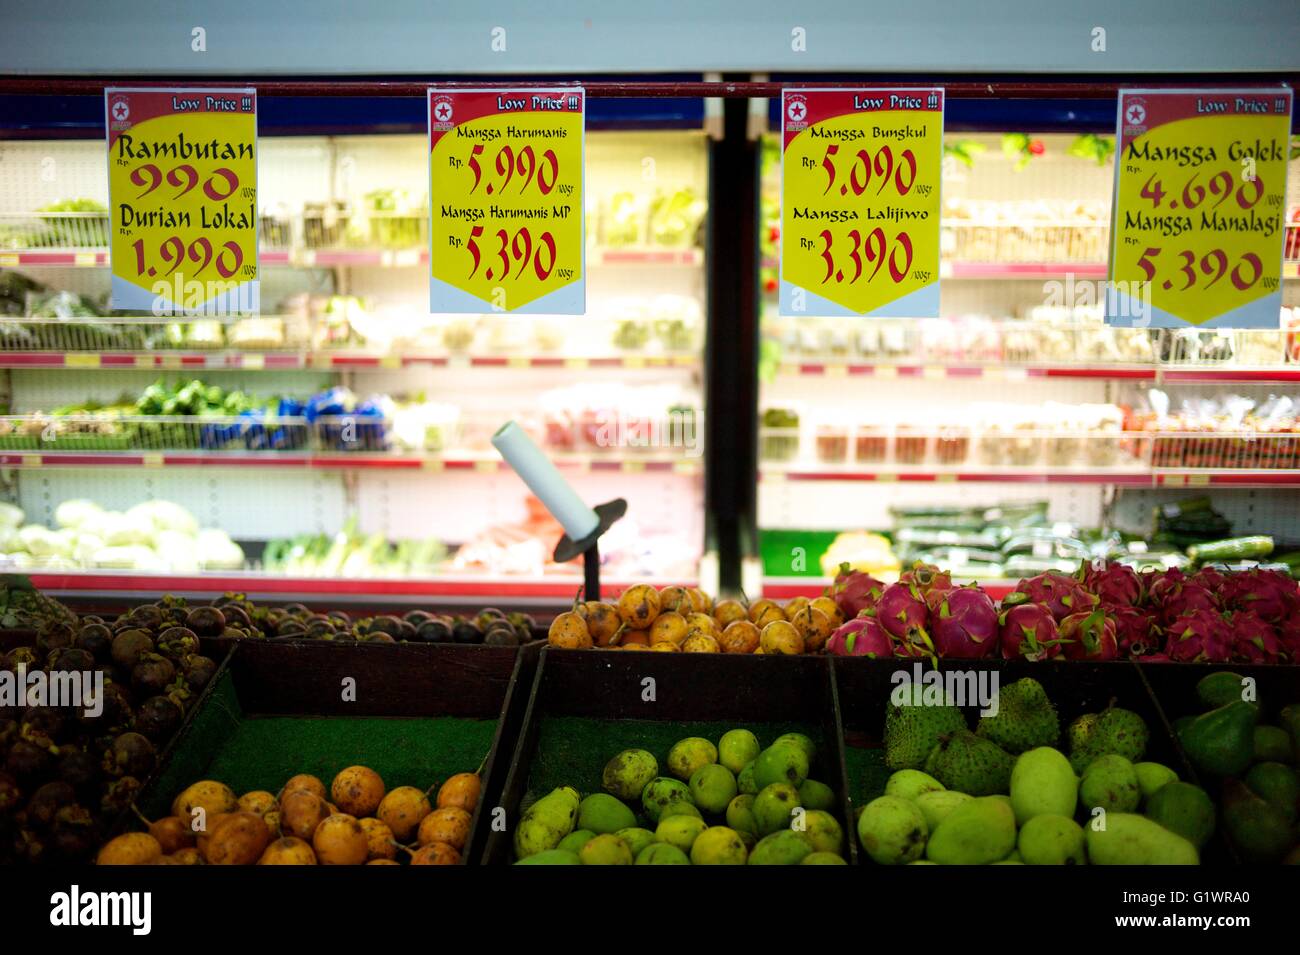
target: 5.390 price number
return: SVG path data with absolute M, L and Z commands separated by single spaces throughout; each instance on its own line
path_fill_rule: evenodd
M 1198 262 L 1195 254 L 1187 249 L 1177 254 L 1183 264 L 1175 267 L 1187 280 L 1178 288 L 1172 279 L 1166 279 L 1163 283 L 1164 290 L 1185 291 L 1192 288 L 1202 276 L 1211 280 L 1201 288 L 1206 291 L 1227 276 L 1234 287 L 1245 292 L 1259 280 L 1263 272 L 1263 266 L 1259 257 L 1252 252 L 1243 253 L 1235 265 L 1230 268 L 1229 256 L 1221 249 L 1214 249 L 1201 256 Z M 1156 281 L 1157 263 L 1153 260 L 1162 253 L 1161 247 L 1147 247 L 1136 263 L 1145 274 L 1148 282 Z
M 829 282 L 855 284 L 865 273 L 867 282 L 874 280 L 884 266 L 895 285 L 902 283 L 907 276 L 913 260 L 913 243 L 907 231 L 899 231 L 891 245 L 882 227 L 878 227 L 863 235 L 859 229 L 850 230 L 845 237 L 848 241 L 836 247 L 834 234 L 828 228 L 819 233 L 822 247 L 819 253 L 827 268 L 821 284 Z M 815 249 L 815 240 L 800 239 L 801 247 Z M 873 263 L 875 267 L 867 274 L 868 267 Z M 851 276 L 847 271 L 851 262 Z M 837 263 L 836 255 L 841 257 Z
M 557 254 L 556 243 L 550 231 L 543 231 L 538 235 L 536 245 L 528 227 L 521 227 L 511 236 L 506 229 L 500 229 L 494 234 L 499 246 L 492 256 L 500 263 L 500 267 L 492 266 L 486 270 L 486 279 L 491 280 L 502 280 L 512 276 L 516 280 L 522 277 L 530 265 L 539 281 L 546 281 L 554 270 Z M 472 226 L 466 246 L 473 259 L 473 265 L 468 278 L 473 278 L 480 268 L 482 254 L 476 240 L 484 236 L 483 226 Z

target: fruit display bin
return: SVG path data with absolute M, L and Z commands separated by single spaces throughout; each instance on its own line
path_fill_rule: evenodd
M 1055 663 L 941 660 L 938 668 L 940 673 L 973 673 L 991 687 L 994 674 L 1001 688 L 1027 676 L 1039 681 L 1058 712 L 1064 747 L 1066 730 L 1071 721 L 1085 713 L 1101 711 L 1111 703 L 1137 713 L 1148 726 L 1149 736 L 1145 759 L 1159 762 L 1176 771 L 1182 780 L 1194 782 L 1196 777 L 1177 743 L 1165 713 L 1152 694 L 1137 666 L 1128 661 L 1089 663 L 1075 661 Z M 841 717 L 847 791 L 851 813 L 883 794 L 891 771 L 886 767 L 883 740 L 886 710 L 898 673 L 912 674 L 917 661 L 900 659 L 875 660 L 861 657 L 835 657 L 832 665 Z M 1203 864 L 1231 864 L 1235 859 L 1222 836 L 1217 834 L 1202 850 Z M 980 716 L 978 703 L 961 707 L 972 730 Z M 863 864 L 871 864 L 862 852 L 858 855 Z M 923 672 L 931 672 L 933 668 L 925 662 Z M 1169 671 L 1186 669 L 1171 665 Z
M 344 767 L 364 764 L 378 773 L 390 789 L 404 784 L 424 788 L 481 765 L 482 789 L 460 863 L 476 861 L 507 768 L 538 653 L 533 649 L 478 647 L 432 649 L 416 645 L 247 640 L 232 649 L 187 723 L 177 735 L 166 760 L 136 803 L 149 819 L 168 815 L 173 798 L 196 780 L 215 778 L 240 793 L 257 789 L 276 793 L 294 774 L 309 773 L 327 782 Z M 355 680 L 355 702 L 344 698 L 348 680 Z M 124 819 L 116 831 L 130 827 Z
M 808 734 L 818 748 L 810 776 L 829 785 L 838 797 L 834 814 L 845 831 L 845 860 L 857 864 L 857 849 L 843 771 L 837 700 L 827 657 L 769 659 L 763 656 L 579 652 L 542 649 L 522 727 L 499 805 L 506 811 L 507 829 L 489 833 L 483 863 L 502 866 L 514 862 L 514 828 L 529 805 L 557 787 L 572 786 L 584 795 L 601 791 L 602 770 L 608 760 L 626 748 L 648 749 L 660 762 L 660 775 L 668 775 L 663 762 L 673 743 L 697 735 L 715 742 L 730 729 L 749 729 L 764 745 L 785 732 Z
M 1228 672 L 1253 680 L 1260 711 L 1259 724 L 1278 725 L 1278 713 L 1284 706 L 1300 703 L 1300 666 L 1225 664 L 1183 664 L 1174 666 L 1138 663 L 1137 668 L 1168 725 L 1172 727 L 1180 718 L 1202 714 L 1208 708 L 1198 699 L 1197 686 L 1209 674 Z M 1231 860 L 1241 862 L 1241 857 L 1222 821 L 1222 779 L 1198 770 L 1186 752 L 1175 731 L 1174 741 L 1190 774 L 1189 780 L 1204 789 L 1214 801 L 1219 813 L 1219 823 L 1215 839 L 1222 839 Z

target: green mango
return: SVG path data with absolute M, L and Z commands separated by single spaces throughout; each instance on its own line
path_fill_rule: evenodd
M 583 846 L 579 853 L 580 862 L 584 865 L 632 865 L 635 860 L 626 841 L 611 833 L 597 835 Z
M 1017 838 L 1017 846 L 1020 858 L 1025 865 L 1086 865 L 1085 836 L 1083 830 L 1072 818 L 1053 814 L 1040 814 L 1032 817 L 1020 828 Z
M 835 792 L 828 785 L 812 779 L 806 779 L 798 788 L 802 805 L 805 809 L 829 811 L 833 810 L 836 802 Z
M 1133 764 L 1122 756 L 1109 754 L 1098 757 L 1090 763 L 1079 783 L 1079 798 L 1089 815 L 1096 808 L 1104 809 L 1108 813 L 1128 813 L 1137 810 L 1141 800 L 1141 791 Z
M 580 801 L 578 791 L 570 787 L 562 787 L 554 790 L 531 805 L 524 813 L 514 833 L 514 844 L 517 857 L 523 858 L 548 850 L 556 848 L 562 839 L 573 831 Z
M 738 776 L 745 767 L 755 759 L 762 749 L 754 733 L 744 729 L 730 730 L 722 736 L 717 745 L 719 763 Z
M 683 781 L 687 781 L 697 769 L 704 765 L 718 762 L 718 750 L 711 741 L 697 736 L 678 741 L 670 750 L 667 760 L 667 766 L 672 775 Z
M 1237 701 L 1200 715 L 1185 726 L 1179 738 L 1189 759 L 1197 770 L 1211 775 L 1224 777 L 1240 775 L 1251 764 L 1254 751 L 1254 730 L 1260 713 L 1256 704 Z
M 680 801 L 674 801 L 663 807 L 659 817 L 659 821 L 678 815 L 690 816 L 696 819 L 703 819 L 703 816 L 699 809 L 691 803 Z
M 1089 824 L 1085 830 L 1087 852 L 1090 862 L 1095 865 L 1199 865 L 1199 852 L 1191 842 L 1154 821 L 1143 816 L 1126 813 L 1107 813 L 1104 818 L 1104 828 L 1093 828 L 1093 822 L 1101 822 L 1100 817 Z
M 1177 772 L 1162 764 L 1149 761 L 1134 763 L 1134 767 L 1143 799 L 1148 799 L 1157 791 L 1169 782 L 1173 782 L 1178 780 Z
M 560 850 L 573 851 L 571 852 L 578 853 L 586 842 L 598 835 L 593 830 L 581 829 L 574 831 L 560 841 L 556 848 Z
M 800 864 L 804 858 L 814 851 L 813 846 L 805 834 L 789 830 L 784 830 L 764 836 L 749 854 L 748 865 L 793 865 Z
M 943 784 L 926 773 L 915 769 L 902 769 L 893 773 L 886 782 L 885 794 L 913 800 L 923 793 L 944 790 Z
M 1166 828 L 1184 837 L 1199 849 L 1203 848 L 1214 833 L 1216 822 L 1216 810 L 1208 794 L 1198 786 L 1175 780 L 1162 787 L 1148 799 L 1145 808 L 1145 815 Z
M 879 864 L 893 865 L 910 863 L 924 855 L 929 830 L 920 809 L 911 801 L 893 796 L 881 796 L 866 805 L 857 821 L 857 830 L 861 844 L 872 860 Z
M 1258 796 L 1271 804 L 1282 813 L 1289 824 L 1294 825 L 1297 819 L 1297 804 L 1300 799 L 1300 781 L 1292 768 L 1279 762 L 1260 762 L 1251 767 L 1244 778 L 1247 787 Z
M 684 815 L 661 818 L 655 832 L 656 841 L 669 844 L 688 854 L 696 838 L 709 827 L 702 819 Z
M 830 813 L 818 809 L 804 812 L 801 822 L 795 822 L 795 828 L 802 824 L 802 829 L 798 829 L 811 845 L 813 850 L 838 853 L 843 850 L 843 831 L 839 823 Z
M 928 831 L 934 831 L 942 820 L 955 808 L 965 802 L 970 801 L 973 797 L 967 794 L 951 790 L 923 793 L 914 800 L 915 805 L 920 809 L 927 825 Z
M 1296 763 L 1300 765 L 1300 703 L 1286 705 L 1278 714 L 1278 724 L 1288 732 L 1292 742 L 1293 758 Z
M 806 735 L 800 733 L 792 732 L 781 735 L 773 741 L 773 745 L 784 743 L 793 743 L 803 749 L 810 763 L 816 758 L 816 746 L 812 739 Z
M 1239 674 L 1228 671 L 1218 671 L 1203 677 L 1196 685 L 1196 693 L 1199 700 L 1206 710 L 1219 708 L 1230 703 L 1243 700 L 1243 677 Z
M 754 783 L 761 790 L 775 783 L 786 783 L 796 788 L 807 779 L 810 767 L 809 759 L 805 750 L 796 743 L 788 740 L 774 744 L 761 752 L 754 762 Z
M 614 833 L 626 842 L 631 850 L 634 857 L 638 857 L 643 850 L 655 841 L 654 833 L 647 829 L 636 827 L 629 827 Z
M 758 824 L 754 816 L 753 807 L 756 797 L 746 794 L 741 794 L 733 798 L 726 810 L 726 822 L 729 827 L 741 833 L 750 833 L 757 836 L 758 832 Z
M 577 823 L 578 828 L 592 831 L 596 834 L 613 833 L 620 829 L 636 826 L 636 814 L 621 801 L 613 796 L 603 792 L 589 795 L 580 802 Z
M 658 775 L 658 764 L 654 755 L 645 750 L 637 749 L 629 749 L 621 752 L 609 760 L 602 772 L 602 785 L 605 791 L 611 795 L 624 800 L 634 800 L 639 798 L 646 785 Z
M 696 770 L 689 780 L 689 786 L 696 806 L 706 812 L 717 814 L 724 813 L 728 805 L 738 792 L 736 780 L 730 770 L 719 764 L 707 764 Z
M 738 792 L 742 794 L 756 795 L 759 788 L 756 784 L 754 776 L 754 762 L 752 761 L 743 767 L 737 778 Z
M 691 865 L 690 859 L 679 849 L 666 843 L 653 843 L 645 848 L 636 856 L 635 865 Z
M 517 865 L 582 865 L 579 855 L 574 851 L 558 849 L 545 850 L 520 859 L 513 864 Z
M 1270 762 L 1290 764 L 1293 762 L 1293 749 L 1289 733 L 1278 727 L 1262 725 L 1255 727 L 1253 738 L 1253 757 L 1255 762 Z
M 774 783 L 764 788 L 755 798 L 752 810 L 760 837 L 790 827 L 792 811 L 801 807 L 797 788 L 785 783 Z
M 693 799 L 689 787 L 681 781 L 667 777 L 657 777 L 647 784 L 641 795 L 643 810 L 650 821 L 657 824 L 664 807 L 674 803 L 685 803 L 693 805 Z
M 1010 781 L 1010 797 L 1017 824 L 1022 825 L 1033 817 L 1044 814 L 1070 817 L 1074 815 L 1079 788 L 1079 783 L 1067 757 L 1052 747 L 1038 747 L 1021 754 L 1013 766 Z
M 1254 793 L 1242 781 L 1230 779 L 1224 783 L 1222 807 L 1224 827 L 1232 843 L 1245 862 L 1253 864 L 1271 864 L 1280 861 L 1294 843 L 1292 829 L 1285 816 L 1277 807 Z
M 1015 814 L 1006 801 L 995 797 L 980 797 L 959 805 L 944 819 L 930 836 L 924 852 L 927 858 L 940 864 L 953 865 L 973 865 L 994 863 L 1004 858 L 1015 849 L 1017 837 Z
M 829 852 L 817 852 L 815 851 L 804 857 L 800 864 L 803 865 L 847 865 L 847 861 L 842 856 Z
M 695 840 L 690 853 L 690 862 L 695 865 L 745 865 L 748 855 L 748 849 L 738 833 L 728 827 L 722 826 L 714 826 L 707 829 Z

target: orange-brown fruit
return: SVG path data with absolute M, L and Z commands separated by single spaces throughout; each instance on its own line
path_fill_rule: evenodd
M 312 838 L 312 847 L 320 865 L 361 865 L 367 861 L 369 854 L 369 840 L 358 819 L 351 815 L 341 813 L 327 818 L 318 826 Z
M 470 813 L 458 808 L 449 807 L 436 810 L 424 818 L 419 827 L 417 841 L 421 847 L 434 843 L 446 843 L 459 851 L 464 848 L 469 836 L 471 817 Z
M 316 865 L 317 861 L 314 851 L 309 843 L 296 837 L 289 836 L 281 838 L 269 844 L 258 861 L 257 865 Z
M 760 635 L 760 645 L 764 653 L 772 654 L 799 655 L 805 651 L 804 639 L 792 623 L 782 619 L 770 623 L 763 628 Z
M 687 616 L 686 621 L 688 631 L 698 631 L 716 638 L 721 633 L 721 629 L 713 616 L 707 613 L 695 612 Z
M 660 592 L 660 612 L 672 611 L 684 616 L 694 611 L 695 606 L 687 589 L 679 586 L 664 587 Z
M 820 596 L 811 601 L 811 606 L 815 609 L 819 610 L 828 617 L 832 625 L 832 630 L 837 628 L 845 622 L 843 615 L 835 602 L 832 598 L 825 596 Z
M 809 598 L 802 596 L 797 596 L 788 601 L 784 608 L 784 613 L 787 620 L 793 621 L 800 612 L 810 604 Z
M 407 843 L 417 830 L 421 820 L 432 811 L 432 805 L 423 791 L 410 786 L 403 786 L 396 788 L 387 794 L 380 803 L 376 815 L 388 827 L 399 842 Z
M 197 816 L 192 824 L 197 827 L 202 822 L 203 827 L 194 829 L 196 836 L 196 846 L 201 855 L 206 859 L 208 845 L 213 833 L 223 820 L 231 814 L 225 813 L 219 813 L 214 815 L 210 815 L 201 821 Z
M 721 651 L 719 641 L 712 636 L 694 630 L 683 643 L 681 648 L 683 652 L 704 653 L 716 653 Z
M 770 623 L 777 620 L 784 621 L 785 617 L 783 610 L 774 602 L 765 598 L 754 602 L 749 608 L 749 620 L 761 629 Z
M 566 649 L 585 649 L 593 646 L 593 640 L 586 623 L 578 613 L 570 611 L 556 616 L 549 627 L 548 634 L 548 645 Z
M 809 603 L 791 622 L 803 638 L 806 652 L 814 653 L 820 651 L 824 646 L 835 628 L 827 615 Z
M 252 865 L 258 861 L 271 841 L 271 836 L 262 817 L 250 812 L 237 812 L 224 816 L 220 822 L 212 831 L 203 853 L 205 862 L 214 865 Z
M 251 791 L 240 797 L 238 801 L 239 810 L 253 812 L 258 815 L 265 817 L 266 813 L 276 809 L 276 798 L 272 793 L 265 791 Z
M 277 829 L 283 836 L 292 836 L 304 840 L 310 840 L 316 828 L 330 813 L 325 801 L 309 791 L 298 790 L 282 797 Z
M 400 863 L 392 859 L 372 859 L 365 864 L 368 865 L 400 865 Z
M 412 854 L 410 865 L 456 865 L 460 863 L 460 853 L 455 847 L 441 842 L 435 842 L 423 846 Z
M 652 651 L 667 652 L 681 652 L 681 647 L 676 644 L 669 642 L 663 642 L 651 645 L 648 649 Z
M 96 865 L 147 865 L 157 863 L 162 857 L 161 847 L 154 837 L 146 833 L 133 832 L 118 836 L 107 843 L 100 849 L 96 859 Z
M 162 856 L 155 864 L 172 865 L 201 865 L 203 861 L 198 849 L 193 847 L 188 847 L 169 855 Z
M 733 622 L 741 620 L 748 620 L 748 611 L 739 601 L 730 599 L 718 602 L 713 609 L 713 615 L 720 627 L 724 629 Z
M 278 808 L 264 814 L 263 818 L 267 825 L 268 829 L 275 838 L 283 835 L 280 828 L 280 822 L 281 814 Z
M 177 816 L 168 816 L 149 824 L 149 834 L 157 840 L 164 855 L 171 855 L 185 848 L 193 847 L 195 843 L 195 834 L 186 821 Z
M 723 632 L 718 644 L 724 653 L 753 653 L 760 645 L 760 631 L 756 625 L 747 620 L 737 620 L 728 625 Z
M 576 612 L 583 618 L 592 643 L 596 646 L 601 647 L 609 645 L 610 641 L 621 625 L 621 620 L 614 605 L 599 601 L 589 601 L 579 605 Z
M 292 777 L 286 782 L 282 790 L 282 795 L 302 790 L 310 792 L 324 800 L 327 795 L 325 786 L 319 778 L 308 774 L 300 774 Z
M 619 637 L 616 646 L 626 648 L 633 646 L 637 646 L 641 648 L 648 648 L 649 644 L 649 629 L 624 629 Z
M 458 808 L 470 813 L 476 808 L 481 792 L 481 779 L 477 773 L 459 773 L 446 780 L 439 789 L 436 798 L 436 808 Z
M 394 832 L 387 824 L 375 818 L 367 817 L 358 821 L 367 838 L 369 859 L 396 859 L 397 847 L 394 841 Z
M 688 588 L 688 592 L 695 612 L 706 613 L 711 612 L 713 605 L 713 600 L 703 591 L 699 588 Z
M 379 774 L 365 766 L 358 765 L 345 768 L 335 777 L 331 785 L 331 800 L 342 812 L 357 818 L 372 815 L 377 809 L 385 795 L 385 786 Z
M 685 618 L 674 610 L 659 614 L 649 629 L 649 642 L 651 646 L 665 642 L 679 645 L 686 638 L 689 627 Z
M 661 611 L 660 594 L 652 586 L 643 584 L 630 587 L 620 596 L 617 607 L 620 618 L 629 627 L 635 629 L 644 629 L 650 626 Z
M 238 799 L 233 791 L 223 783 L 211 780 L 203 780 L 190 785 L 178 795 L 172 805 L 171 815 L 180 817 L 190 829 L 194 830 L 193 817 L 195 810 L 202 809 L 208 820 L 208 829 L 213 815 L 238 811 Z

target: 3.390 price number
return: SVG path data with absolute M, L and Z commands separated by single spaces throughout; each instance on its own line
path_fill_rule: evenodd
M 1204 185 L 1197 182 L 1201 172 L 1193 173 L 1184 186 L 1179 197 L 1170 198 L 1169 209 L 1183 208 L 1190 211 L 1196 208 L 1210 197 L 1219 196 L 1218 200 L 1209 208 L 1216 209 L 1235 194 L 1236 204 L 1244 211 L 1248 211 L 1256 205 L 1264 193 L 1264 184 L 1259 177 L 1243 180 L 1235 190 L 1236 179 L 1231 171 L 1223 170 L 1210 177 Z M 1153 208 L 1159 208 L 1167 193 L 1154 172 L 1141 189 L 1139 197 L 1152 200 Z
M 1260 258 L 1252 252 L 1243 253 L 1236 264 L 1229 269 L 1230 262 L 1227 254 L 1221 249 L 1214 249 L 1200 257 L 1199 263 L 1195 254 L 1187 249 L 1177 254 L 1183 263 L 1176 268 L 1187 279 L 1181 287 L 1175 288 L 1173 279 L 1166 279 L 1163 283 L 1164 290 L 1185 291 L 1192 288 L 1201 276 L 1212 279 L 1201 290 L 1207 290 L 1215 285 L 1227 275 L 1233 286 L 1242 291 L 1249 290 L 1260 278 L 1264 269 Z M 1147 282 L 1154 282 L 1158 266 L 1153 260 L 1161 254 L 1162 248 L 1148 246 L 1135 264 L 1145 273 Z
M 500 263 L 500 268 L 493 266 L 488 268 L 485 273 L 488 280 L 502 280 L 512 276 L 516 280 L 522 277 L 530 265 L 539 281 L 547 281 L 555 267 L 557 252 L 555 240 L 549 231 L 543 231 L 537 237 L 536 246 L 528 227 L 522 227 L 510 236 L 506 229 L 499 229 L 495 234 L 499 247 L 493 255 Z M 473 258 L 473 267 L 468 277 L 473 278 L 481 265 L 481 252 L 476 240 L 484 235 L 483 226 L 472 226 L 466 246 Z M 512 273 L 512 265 L 517 266 Z
M 187 245 L 179 236 L 174 235 L 162 241 L 157 249 L 160 259 L 172 266 L 163 274 L 170 277 L 186 260 L 199 266 L 189 277 L 197 279 L 211 264 L 222 278 L 229 279 L 236 275 L 243 265 L 243 250 L 236 241 L 228 241 L 215 250 L 209 238 L 200 236 Z M 136 275 L 156 276 L 158 269 L 147 264 L 145 241 L 142 237 L 131 244 L 136 256 Z M 251 275 L 255 268 L 251 265 L 244 269 L 244 275 Z
M 891 245 L 883 229 L 878 227 L 864 235 L 856 228 L 846 234 L 847 248 L 842 244 L 837 250 L 834 235 L 829 228 L 818 234 L 823 246 L 819 254 L 827 266 L 822 285 L 834 279 L 836 283 L 854 284 L 866 273 L 868 265 L 875 264 L 867 276 L 867 281 L 873 281 L 883 267 L 887 266 L 888 274 L 895 284 L 901 283 L 907 276 L 913 260 L 913 243 L 907 231 L 899 231 Z M 846 273 L 847 263 L 842 259 L 837 264 L 836 255 L 844 256 L 852 266 L 852 275 Z M 801 239 L 801 245 L 807 248 L 815 248 L 815 240 Z

